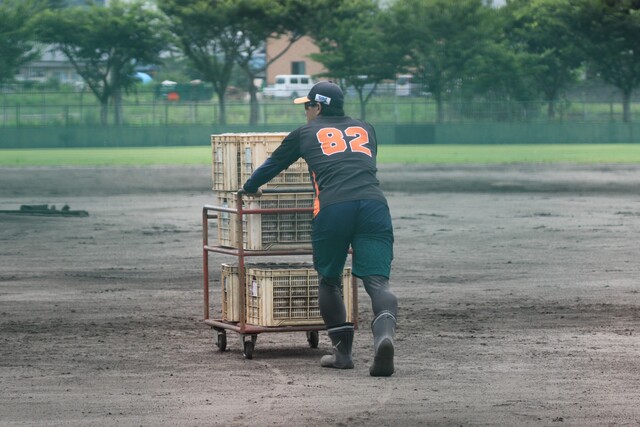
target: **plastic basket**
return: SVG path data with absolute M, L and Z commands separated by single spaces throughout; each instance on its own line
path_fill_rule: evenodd
M 230 133 L 211 135 L 212 153 L 212 172 L 213 190 L 220 191 L 233 191 L 239 189 L 251 175 L 275 150 L 289 133 Z M 307 164 L 303 159 L 299 159 L 262 187 L 266 189 L 307 187 L 312 187 Z
M 318 275 L 310 263 L 285 264 L 275 263 L 271 264 L 258 264 L 246 266 L 246 323 L 261 326 L 283 326 L 322 325 L 323 321 L 318 304 Z M 344 271 L 342 279 L 343 288 L 342 292 L 347 314 L 347 321 L 352 321 L 352 289 L 351 268 L 347 267 Z
M 311 241 L 312 213 L 307 211 L 302 213 L 252 214 L 243 215 L 243 245 L 246 250 L 290 249 L 311 249 Z M 258 198 L 248 197 L 243 198 L 243 209 L 278 208 L 312 208 L 314 200 L 314 193 L 310 192 L 299 193 L 265 194 Z M 236 214 L 222 212 L 218 218 L 218 240 L 220 246 L 236 247 Z M 236 192 L 217 192 L 218 205 L 232 208 L 236 206 Z

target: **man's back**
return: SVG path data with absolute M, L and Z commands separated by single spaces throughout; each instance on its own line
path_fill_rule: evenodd
M 300 154 L 308 164 L 319 202 L 320 207 L 339 202 L 351 200 L 373 199 L 386 202 L 376 177 L 376 165 L 377 143 L 374 129 L 368 123 L 345 116 L 333 117 L 320 116 L 315 120 L 295 130 L 285 140 L 290 138 L 298 141 Z

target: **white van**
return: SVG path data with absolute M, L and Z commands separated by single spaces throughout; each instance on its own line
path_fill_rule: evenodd
M 413 76 L 409 74 L 405 74 L 403 75 L 398 75 L 397 77 L 395 91 L 395 96 L 411 96 L 414 91 L 414 84 L 412 81 Z
M 294 98 L 306 95 L 315 83 L 309 75 L 293 74 L 288 74 L 286 75 L 276 75 L 275 84 L 265 87 L 263 96 L 275 98 Z

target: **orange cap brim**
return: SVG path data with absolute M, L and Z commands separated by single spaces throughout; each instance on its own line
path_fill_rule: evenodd
M 307 96 L 303 96 L 305 97 L 300 97 L 293 100 L 294 104 L 302 104 L 310 101 Z

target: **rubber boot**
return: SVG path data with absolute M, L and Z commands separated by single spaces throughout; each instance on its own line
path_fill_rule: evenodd
M 352 346 L 354 335 L 354 327 L 352 323 L 346 323 L 338 326 L 332 327 L 327 330 L 333 346 L 334 354 L 330 355 L 326 355 L 321 358 L 321 366 L 324 367 L 340 369 L 353 369 L 354 366 L 352 358 Z
M 370 370 L 370 376 L 391 376 L 394 372 L 394 342 L 396 322 L 395 316 L 390 311 L 382 311 L 372 322 L 371 326 L 374 339 L 374 360 Z

